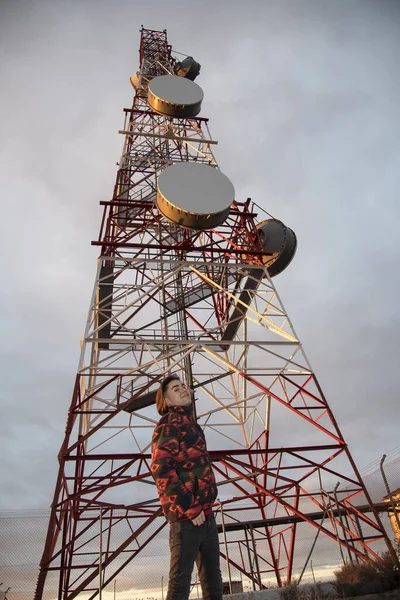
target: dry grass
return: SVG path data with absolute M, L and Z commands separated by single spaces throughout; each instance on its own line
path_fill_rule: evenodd
M 376 594 L 369 594 L 361 596 L 356 596 L 357 600 L 400 600 L 400 589 L 396 590 L 394 590 L 386 592 L 384 592 Z M 344 600 L 351 600 L 356 597 L 351 597 L 353 598 L 347 598 Z
M 336 582 L 336 590 L 328 594 L 325 588 L 319 584 L 300 586 L 295 582 L 283 589 L 281 593 L 282 600 L 349 600 L 353 598 L 360 600 L 400 600 L 400 559 L 390 553 L 386 552 L 376 559 L 359 562 L 346 563 L 335 572 Z M 397 556 L 400 557 L 400 546 L 397 550 Z
M 357 563 L 347 563 L 335 572 L 337 591 L 339 597 L 349 597 L 360 596 L 368 594 L 378 594 L 393 590 L 400 588 L 400 572 L 399 563 L 391 553 L 387 552 L 376 559 Z

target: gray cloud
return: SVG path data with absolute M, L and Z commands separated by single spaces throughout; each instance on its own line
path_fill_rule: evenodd
M 175 50 L 193 54 L 203 66 L 199 82 L 205 92 L 202 114 L 210 118 L 210 129 L 219 143 L 216 153 L 221 169 L 233 180 L 239 198 L 249 197 L 297 231 L 299 250 L 289 269 L 274 281 L 358 464 L 364 465 L 398 444 L 397 401 L 398 344 L 400 329 L 398 309 L 399 215 L 399 79 L 398 4 L 387 0 L 340 2 L 305 0 L 234 2 L 171 3 L 153 2 L 145 6 L 130 2 L 60 2 L 3 2 L 0 9 L 1 97 L 0 145 L 2 292 L 0 300 L 2 341 L 1 434 L 1 509 L 45 508 L 50 503 L 57 470 L 56 457 L 62 438 L 95 271 L 96 249 L 89 244 L 97 235 L 102 213 L 97 201 L 110 198 L 123 139 L 116 134 L 122 123 L 122 108 L 131 104 L 132 91 L 127 78 L 138 68 L 139 26 L 165 29 Z

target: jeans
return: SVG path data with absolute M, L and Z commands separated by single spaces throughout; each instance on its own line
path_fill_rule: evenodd
M 214 514 L 209 514 L 202 525 L 196 526 L 190 520 L 178 521 L 170 524 L 170 533 L 169 537 L 170 547 L 170 568 L 168 588 L 166 600 L 187 600 L 189 596 L 192 571 L 196 561 L 200 580 L 203 600 L 222 600 L 223 585 L 220 568 L 218 532 Z

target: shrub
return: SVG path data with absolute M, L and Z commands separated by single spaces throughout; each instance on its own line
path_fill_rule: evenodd
M 376 572 L 382 583 L 383 591 L 391 590 L 400 587 L 400 572 L 399 563 L 388 550 L 378 558 L 373 563 Z
M 370 560 L 359 563 L 347 563 L 334 573 L 336 578 L 337 588 L 340 595 L 349 596 L 354 596 L 372 593 L 379 593 L 395 589 L 400 586 L 400 573 L 398 561 L 394 558 L 390 552 L 386 552 L 374 560 Z
M 284 600 L 320 600 L 321 598 L 326 596 L 321 593 L 321 587 L 318 583 L 314 585 L 309 584 L 299 586 L 295 579 L 293 582 L 282 589 L 281 596 Z

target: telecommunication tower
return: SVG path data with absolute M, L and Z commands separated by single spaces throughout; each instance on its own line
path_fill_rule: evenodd
M 161 379 L 175 371 L 194 389 L 196 418 L 205 431 L 219 487 L 218 519 L 220 524 L 222 568 L 248 577 L 254 589 L 262 589 L 269 581 L 281 586 L 291 580 L 302 526 L 306 526 L 351 560 L 375 555 L 374 542 L 389 542 L 341 433 L 272 281 L 292 261 L 297 245 L 295 233 L 278 219 L 262 217 L 251 199 L 236 199 L 233 185 L 217 166 L 207 119 L 199 116 L 204 93 L 195 80 L 201 67 L 191 56 L 179 63 L 173 56 L 166 32 L 141 28 L 139 71 L 130 79 L 135 91 L 132 108 L 124 109 L 123 144 L 112 200 L 100 202 L 104 210 L 98 239 L 92 243 L 100 247 L 96 276 L 64 438 L 59 455 L 59 471 L 34 600 L 43 599 L 49 575 L 57 575 L 59 600 L 71 600 L 83 593 L 92 600 L 165 531 L 166 526 L 150 470 L 151 433 L 159 417 L 155 409 L 155 392 Z

